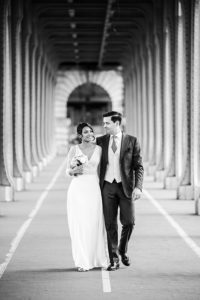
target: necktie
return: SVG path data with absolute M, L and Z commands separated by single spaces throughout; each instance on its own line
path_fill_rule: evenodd
M 114 153 L 115 153 L 117 149 L 116 140 L 117 137 L 115 136 L 113 136 L 113 142 L 111 147 Z

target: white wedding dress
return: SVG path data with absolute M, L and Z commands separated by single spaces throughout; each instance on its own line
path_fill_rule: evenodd
M 72 246 L 72 253 L 75 265 L 77 267 L 83 268 L 87 270 L 97 267 L 108 267 L 108 262 L 107 239 L 103 214 L 101 193 L 99 185 L 99 179 L 97 171 L 101 155 L 101 149 L 97 144 L 90 159 L 87 159 L 83 166 L 83 174 L 73 177 L 68 190 L 67 197 L 67 210 L 69 229 Z M 79 146 L 77 145 L 71 148 L 68 154 L 66 174 L 68 174 L 71 162 L 74 156 L 84 155 Z

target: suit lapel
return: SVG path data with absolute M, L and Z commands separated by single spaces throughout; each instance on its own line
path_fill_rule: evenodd
M 124 153 L 127 148 L 129 141 L 128 136 L 126 136 L 123 132 L 122 135 L 121 146 L 120 155 L 120 159 L 121 161 L 124 155 Z
M 106 135 L 103 145 L 103 150 L 102 148 L 103 151 L 106 163 L 108 162 L 108 149 L 110 137 L 110 135 Z

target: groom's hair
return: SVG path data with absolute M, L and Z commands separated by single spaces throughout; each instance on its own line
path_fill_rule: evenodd
M 111 120 L 115 123 L 117 121 L 119 121 L 119 124 L 121 124 L 122 118 L 122 114 L 118 112 L 114 111 L 110 111 L 110 112 L 105 113 L 104 112 L 103 117 L 111 117 Z

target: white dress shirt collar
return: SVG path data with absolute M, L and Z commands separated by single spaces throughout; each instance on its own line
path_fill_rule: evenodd
M 122 136 L 122 131 L 119 131 L 117 134 L 113 135 L 111 135 L 111 137 L 116 136 L 117 138 L 121 138 Z

